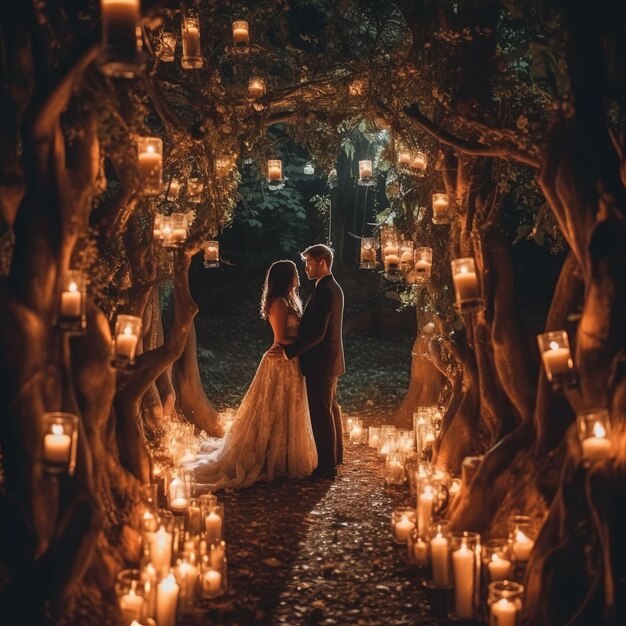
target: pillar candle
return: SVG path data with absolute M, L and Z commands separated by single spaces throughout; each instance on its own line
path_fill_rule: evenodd
M 449 583 L 449 570 L 448 547 L 448 540 L 439 534 L 430 541 L 433 581 L 434 587 L 439 588 L 447 587 Z
M 210 553 L 210 563 L 212 568 L 219 569 L 222 567 L 225 554 L 225 542 L 221 541 L 220 543 L 214 546 Z
M 600 460 L 608 458 L 611 456 L 611 443 L 606 437 L 602 438 L 598 437 L 590 437 L 582 441 L 583 456 L 589 460 Z
M 491 623 L 495 626 L 516 626 L 517 622 L 517 608 L 514 603 L 505 598 L 503 598 L 493 603 L 492 603 L 490 611 L 491 617 Z
M 411 531 L 415 529 L 415 524 L 410 520 L 408 516 L 402 515 L 401 519 L 394 524 L 394 532 L 397 542 L 405 542 L 409 535 Z
M 205 527 L 207 535 L 207 541 L 210 543 L 214 543 L 220 540 L 222 536 L 222 517 L 213 511 L 205 517 Z
M 61 293 L 60 312 L 61 316 L 66 317 L 79 317 L 81 313 L 82 295 L 77 286 L 76 283 L 70 283 L 68 290 Z
M 414 544 L 414 554 L 416 563 L 421 566 L 426 565 L 428 560 L 428 555 L 427 544 L 419 537 Z
M 475 566 L 475 553 L 464 542 L 460 548 L 452 553 L 453 570 L 454 580 L 455 613 L 458 619 L 471 619 L 474 615 L 474 588 Z
M 513 544 L 513 551 L 517 560 L 522 561 L 528 561 L 529 558 L 534 546 L 534 541 L 526 535 L 521 530 L 517 530 Z
M 475 272 L 466 271 L 455 274 L 453 278 L 457 302 L 461 302 L 478 298 L 478 290 L 477 277 Z
M 175 626 L 176 622 L 176 610 L 178 601 L 179 587 L 173 575 L 169 574 L 157 585 L 156 616 L 156 621 L 159 626 Z
M 218 571 L 212 570 L 208 570 L 204 575 L 202 581 L 202 586 L 203 592 L 207 595 L 213 595 L 220 592 L 222 583 L 222 574 Z
M 101 0 L 101 12 L 103 28 L 105 40 L 107 46 L 115 49 L 122 50 L 127 53 L 132 54 L 136 52 L 137 46 L 136 26 L 138 25 L 140 16 L 139 7 L 139 0 Z
M 49 433 L 44 436 L 44 459 L 51 463 L 66 463 L 69 461 L 71 446 L 71 440 L 70 436 L 64 433 L 63 425 L 58 424 L 52 424 L 52 433 Z
M 116 356 L 126 358 L 132 361 L 134 357 L 138 339 L 135 334 L 125 332 L 117 335 L 115 344 Z
M 170 567 L 172 551 L 172 534 L 166 531 L 162 525 L 161 527 L 150 539 L 150 557 L 153 565 L 157 572 Z
M 418 495 L 417 510 L 418 531 L 420 535 L 425 535 L 427 531 L 428 527 L 431 522 L 434 495 L 432 491 L 428 490 Z
M 553 347 L 551 346 L 549 350 L 543 352 L 542 355 L 545 370 L 549 374 L 550 378 L 556 374 L 561 374 L 569 372 L 571 368 L 571 354 L 569 348 L 565 347 L 558 347 L 558 343 L 554 342 L 557 347 Z
M 184 561 L 177 567 L 176 574 L 180 589 L 180 594 L 182 599 L 187 602 L 192 602 L 195 596 L 198 577 L 198 569 L 192 564 Z
M 488 570 L 490 581 L 498 581 L 507 579 L 510 575 L 512 563 L 508 560 L 500 557 L 496 554 L 493 554 L 491 560 L 488 564 Z
M 119 609 L 121 614 L 122 620 L 126 621 L 137 620 L 141 618 L 144 604 L 144 597 L 137 595 L 135 589 L 131 588 L 128 594 L 122 595 L 119 599 Z

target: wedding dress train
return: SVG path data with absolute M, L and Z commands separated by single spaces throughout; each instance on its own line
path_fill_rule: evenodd
M 269 356 L 265 352 L 253 380 L 238 410 L 230 429 L 223 439 L 208 440 L 205 446 L 211 449 L 200 461 L 195 471 L 196 482 L 204 485 L 212 491 L 227 488 L 243 488 L 259 481 L 271 481 L 278 477 L 302 478 L 310 475 L 317 465 L 317 453 L 311 425 L 304 378 L 301 374 L 298 359 L 288 360 Z M 298 317 L 294 314 L 288 322 L 297 331 Z

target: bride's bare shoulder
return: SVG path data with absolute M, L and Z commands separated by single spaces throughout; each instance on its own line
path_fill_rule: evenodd
M 269 309 L 269 313 L 278 313 L 287 311 L 289 309 L 289 305 L 285 299 L 281 297 L 276 297 L 271 303 Z

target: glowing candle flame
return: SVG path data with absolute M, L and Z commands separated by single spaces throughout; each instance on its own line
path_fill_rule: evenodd
M 64 433 L 64 429 L 63 425 L 59 424 L 52 424 L 51 429 L 53 434 L 56 435 L 61 435 Z
M 552 350 L 556 350 L 560 348 L 559 343 L 558 343 L 555 341 L 551 341 L 549 345 L 549 348 Z
M 71 282 L 68 287 L 68 291 L 72 292 L 76 292 L 78 290 L 78 286 L 75 282 Z
M 599 438 L 605 438 L 606 436 L 606 431 L 602 424 L 598 422 L 595 422 L 593 427 L 593 431 L 594 437 Z

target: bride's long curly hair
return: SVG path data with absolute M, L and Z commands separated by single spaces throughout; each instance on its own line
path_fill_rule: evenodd
M 302 311 L 302 304 L 296 287 L 294 287 L 294 279 L 297 275 L 297 269 L 295 263 L 289 260 L 280 260 L 273 263 L 268 270 L 266 276 L 261 297 L 260 311 L 262 319 L 267 319 L 271 305 L 276 298 L 284 298 L 290 306 L 300 314 Z

